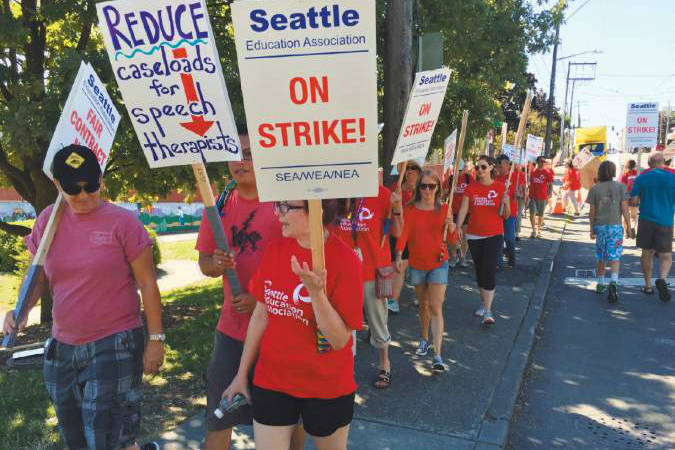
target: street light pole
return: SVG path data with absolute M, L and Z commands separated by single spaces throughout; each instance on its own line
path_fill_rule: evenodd
M 563 161 L 563 159 L 567 157 L 567 153 L 564 145 L 565 137 L 564 133 L 567 107 L 568 92 L 569 86 L 570 67 L 571 67 L 569 60 L 568 62 L 568 69 L 566 78 L 565 93 L 563 108 L 562 118 L 560 130 L 560 140 L 559 138 L 561 156 L 560 160 Z

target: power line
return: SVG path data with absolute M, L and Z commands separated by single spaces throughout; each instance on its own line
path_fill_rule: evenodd
M 569 20 L 585 6 L 590 2 L 590 0 L 586 0 L 586 1 L 571 13 L 566 19 L 567 20 Z
M 614 74 L 602 73 L 598 73 L 598 76 L 613 77 L 637 78 L 666 78 L 675 77 L 675 74 L 669 74 L 665 75 L 661 74 L 660 75 L 652 74 Z

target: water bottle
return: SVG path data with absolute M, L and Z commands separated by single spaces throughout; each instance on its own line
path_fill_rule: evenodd
M 214 410 L 214 414 L 218 419 L 222 419 L 226 413 L 230 413 L 234 411 L 240 407 L 248 403 L 247 399 L 242 395 L 242 394 L 238 393 L 233 396 L 231 403 L 230 401 L 229 403 L 227 397 L 223 397 L 219 403 L 218 407 Z

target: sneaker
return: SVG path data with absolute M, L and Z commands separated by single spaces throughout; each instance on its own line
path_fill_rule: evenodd
M 413 298 L 413 305 L 415 306 L 419 306 L 419 302 L 417 298 Z
M 430 349 L 433 349 L 433 345 L 423 339 L 421 339 L 416 350 L 416 355 L 425 356 L 427 355 Z
M 449 366 L 443 360 L 440 355 L 435 355 L 433 359 L 432 368 L 433 371 L 438 372 L 443 372 L 449 370 Z
M 152 442 L 148 442 L 140 446 L 140 449 L 143 450 L 160 450 L 160 447 L 158 443 L 154 441 L 150 441 Z
M 599 282 L 596 286 L 596 293 L 599 294 L 603 294 L 607 289 L 607 285 L 599 284 Z
M 458 265 L 463 268 L 467 268 L 469 265 L 467 261 L 463 258 L 462 257 L 459 261 Z
M 474 311 L 474 316 L 479 317 L 483 317 L 486 311 L 485 307 L 483 306 L 481 306 L 481 307 Z
M 482 324 L 485 325 L 491 325 L 495 323 L 495 320 L 491 312 L 492 311 L 486 310 L 483 316 Z
M 454 258 L 448 261 L 448 265 L 450 268 L 454 268 L 456 267 L 458 263 L 458 259 L 456 258 Z
M 400 307 L 398 302 L 392 299 L 388 298 L 387 301 L 387 307 L 389 311 L 393 314 L 398 314 L 400 311 Z
M 668 284 L 664 279 L 660 278 L 655 281 L 655 285 L 659 294 L 660 301 L 667 302 L 671 300 L 671 295 L 668 289 Z
M 618 285 L 615 281 L 611 281 L 608 287 L 608 299 L 609 303 L 616 303 L 618 300 Z
M 530 239 L 533 239 L 537 237 L 536 231 L 533 230 L 530 235 Z
M 507 257 L 507 265 L 511 268 L 515 268 L 516 266 L 516 259 L 514 254 L 513 253 Z

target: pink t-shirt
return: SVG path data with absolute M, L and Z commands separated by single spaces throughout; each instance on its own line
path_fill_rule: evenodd
M 240 197 L 235 189 L 223 207 L 224 215 L 221 219 L 231 252 L 235 254 L 236 270 L 242 289 L 245 291 L 262 258 L 263 251 L 270 242 L 282 237 L 281 225 L 274 212 L 274 206 L 272 202 L 261 203 L 257 199 L 251 200 Z M 223 279 L 224 291 L 224 301 L 217 327 L 222 333 L 240 341 L 244 341 L 251 314 L 242 314 L 237 312 L 232 305 L 232 297 L 229 283 L 224 275 Z M 195 249 L 201 253 L 212 254 L 216 247 L 211 228 L 204 212 Z
M 146 247 L 151 246 L 152 242 L 139 219 L 131 212 L 109 203 L 105 202 L 89 214 L 75 214 L 66 203 L 44 266 L 53 299 L 53 320 L 52 335 L 58 341 L 72 345 L 88 343 L 125 330 L 142 326 L 140 311 L 140 301 L 130 264 Z M 52 209 L 50 205 L 40 214 L 30 235 L 25 238 L 29 252 L 35 254 Z

